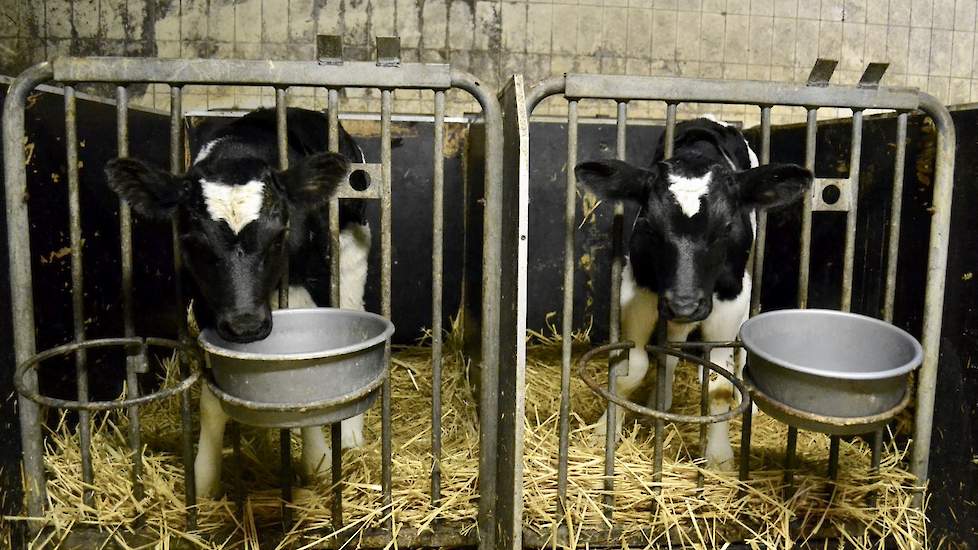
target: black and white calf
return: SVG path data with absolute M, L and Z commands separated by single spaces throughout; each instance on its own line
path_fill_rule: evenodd
M 618 393 L 627 396 L 639 386 L 647 372 L 649 363 L 645 347 L 659 318 L 660 300 L 667 317 L 667 333 L 669 341 L 685 341 L 697 327 L 706 341 L 728 341 L 736 339 L 740 326 L 748 318 L 751 292 L 749 265 L 756 228 L 756 209 L 785 205 L 799 198 L 812 182 L 810 171 L 791 164 L 774 164 L 758 167 L 758 159 L 738 130 L 708 117 L 680 123 L 676 126 L 673 157 L 664 161 L 664 144 L 659 142 L 650 167 L 645 170 L 615 159 L 581 163 L 574 170 L 579 181 L 603 199 L 629 200 L 640 207 L 628 245 L 628 260 L 623 270 L 621 294 L 623 338 L 636 344 L 629 354 L 628 373 L 615 380 Z M 705 458 L 711 467 L 726 469 L 733 467 L 733 454 L 726 422 L 709 425 Z M 714 414 L 729 410 L 734 393 L 729 382 L 714 376 L 709 390 L 710 411 Z M 710 360 L 738 375 L 743 364 L 743 352 L 721 347 L 712 351 Z M 673 375 L 677 359 L 669 356 L 666 367 L 666 409 L 671 408 Z M 603 417 L 594 429 L 603 434 L 606 425 Z M 619 407 L 618 427 L 623 421 Z
M 265 338 L 273 328 L 269 300 L 274 294 L 288 259 L 290 267 L 289 307 L 316 307 L 309 290 L 321 279 L 328 285 L 329 247 L 327 201 L 347 177 L 350 158 L 363 162 L 363 153 L 346 131 L 340 131 L 340 154 L 326 153 L 327 119 L 323 114 L 291 108 L 287 114 L 289 170 L 279 171 L 275 111 L 260 110 L 235 120 L 206 128 L 195 141 L 194 162 L 186 174 L 178 177 L 126 157 L 112 161 L 105 167 L 109 185 L 141 215 L 162 220 L 175 215 L 180 227 L 180 251 L 195 288 L 196 317 L 201 326 L 214 326 L 221 336 L 229 341 L 248 342 Z M 362 202 L 342 201 L 340 216 L 340 256 L 341 308 L 362 309 L 370 236 Z M 219 490 L 222 440 L 227 418 L 218 401 L 205 385 L 200 393 L 201 431 L 195 464 L 197 495 L 214 496 Z M 312 476 L 329 467 L 329 450 L 321 427 L 303 428 L 302 464 L 305 475 Z M 363 415 L 342 422 L 343 448 L 363 444 Z M 350 178 L 366 178 L 360 171 Z

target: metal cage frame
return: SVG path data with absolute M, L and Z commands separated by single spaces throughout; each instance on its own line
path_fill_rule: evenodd
M 138 395 L 137 373 L 145 372 L 147 345 L 165 345 L 179 349 L 190 347 L 186 326 L 180 326 L 179 342 L 135 337 L 132 297 L 133 260 L 131 212 L 123 200 L 120 205 L 122 295 L 125 337 L 105 340 L 85 340 L 82 292 L 82 258 L 75 86 L 81 83 L 116 84 L 118 156 L 128 156 L 128 84 L 153 83 L 170 85 L 170 172 L 178 173 L 184 170 L 182 87 L 188 85 L 270 86 L 275 88 L 279 168 L 287 168 L 286 117 L 288 87 L 296 86 L 321 88 L 328 90 L 328 149 L 338 150 L 339 89 L 354 87 L 379 89 L 381 97 L 381 163 L 353 164 L 351 171 L 359 169 L 380 175 L 367 191 L 357 191 L 348 185 L 329 202 L 332 250 L 339 250 L 339 198 L 366 198 L 380 200 L 381 238 L 381 314 L 391 316 L 391 129 L 393 94 L 398 89 L 429 90 L 434 93 L 432 316 L 433 407 L 431 495 L 433 503 L 441 499 L 441 445 L 440 374 L 442 363 L 442 314 L 444 174 L 442 151 L 444 141 L 445 93 L 452 89 L 464 91 L 481 106 L 485 135 L 484 200 L 472 201 L 480 210 L 470 215 L 481 217 L 481 274 L 478 280 L 463 280 L 488 298 L 471 305 L 472 322 L 479 330 L 477 341 L 471 343 L 481 367 L 478 535 L 464 534 L 446 523 L 422 534 L 408 529 L 394 533 L 392 516 L 383 528 L 367 531 L 363 544 L 384 547 L 396 535 L 398 544 L 430 546 L 476 544 L 487 549 L 494 546 L 497 393 L 500 358 L 500 300 L 500 281 L 503 121 L 498 97 L 470 74 L 443 64 L 400 63 L 397 39 L 378 37 L 378 61 L 343 62 L 337 37 L 319 37 L 320 61 L 276 61 L 132 58 L 60 58 L 40 63 L 22 72 L 10 86 L 3 109 L 4 159 L 15 359 L 21 367 L 19 407 L 27 515 L 39 520 L 28 522 L 32 531 L 43 528 L 46 494 L 40 407 L 38 401 L 36 363 L 57 354 L 74 353 L 78 386 L 77 401 L 48 400 L 45 404 L 78 410 L 84 481 L 92 481 L 90 411 L 126 408 L 131 420 L 130 446 L 140 450 L 139 406 L 153 399 L 179 395 L 182 401 L 183 459 L 187 480 L 193 479 L 193 442 L 188 389 L 200 375 L 184 363 L 185 381 L 158 394 Z M 74 338 L 68 345 L 37 353 L 35 340 L 32 275 L 27 198 L 28 194 L 24 151 L 25 107 L 34 88 L 51 80 L 64 84 Z M 114 402 L 88 402 L 85 348 L 106 345 L 127 347 L 127 400 Z M 385 376 L 381 390 L 383 471 L 382 484 L 384 504 L 391 504 L 391 411 L 389 378 Z M 196 521 L 194 482 L 186 482 L 187 524 L 192 529 Z M 340 474 L 339 423 L 332 427 L 334 482 Z M 338 254 L 332 254 L 331 297 L 338 304 Z M 290 460 L 283 460 L 282 488 L 286 501 L 291 493 Z M 343 527 L 342 499 L 334 499 L 333 529 Z M 135 453 L 131 475 L 139 492 L 140 453 Z M 287 273 L 279 292 L 279 305 L 287 308 Z M 290 453 L 288 430 L 281 430 L 283 459 Z M 175 239 L 175 272 L 181 271 L 180 256 Z M 233 422 L 231 432 L 236 451 L 240 440 Z M 185 307 L 177 279 L 178 308 Z M 288 524 L 288 508 L 282 510 Z M 390 343 L 384 353 L 390 358 Z
M 771 109 L 775 106 L 804 107 L 807 111 L 805 168 L 815 171 L 817 112 L 821 106 L 853 109 L 849 178 L 843 179 L 817 179 L 812 192 L 805 195 L 802 218 L 801 253 L 798 302 L 803 309 L 807 305 L 813 211 L 846 211 L 846 225 L 841 310 L 848 311 L 851 305 L 860 156 L 863 110 L 884 109 L 897 111 L 897 148 L 886 263 L 883 320 L 892 321 L 893 315 L 908 114 L 918 110 L 930 117 L 936 127 L 937 145 L 922 338 L 924 357 L 918 376 L 911 468 L 918 481 L 913 504 L 922 506 L 927 475 L 943 307 L 954 167 L 955 133 L 949 112 L 937 98 L 914 89 L 879 87 L 886 64 L 870 63 L 857 87 L 829 84 L 836 62 L 819 59 L 805 84 L 752 81 L 713 80 L 675 77 L 578 74 L 570 73 L 541 81 L 527 91 L 525 101 L 527 118 L 546 97 L 563 96 L 567 101 L 567 174 L 565 183 L 563 297 L 561 318 L 562 358 L 557 518 L 561 515 L 567 493 L 571 359 L 577 190 L 573 166 L 578 160 L 578 102 L 582 100 L 609 100 L 617 103 L 617 159 L 624 160 L 629 101 L 637 100 L 666 103 L 665 157 L 671 156 L 679 103 L 739 104 L 760 108 L 760 165 L 770 163 Z M 610 343 L 588 353 L 610 352 L 608 394 L 615 396 L 613 380 L 620 365 L 615 355 L 632 344 L 620 341 L 620 289 L 624 247 L 622 240 L 624 209 L 617 201 L 612 222 L 611 303 L 609 325 Z M 568 543 L 569 536 L 564 520 L 557 528 L 555 541 L 522 527 L 522 494 L 501 506 L 519 518 L 503 529 L 518 537 L 522 536 L 527 546 Z M 606 516 L 611 519 L 614 508 L 614 456 L 616 441 L 615 400 L 609 400 L 605 463 Z M 767 217 L 763 210 L 758 217 L 752 274 L 751 316 L 759 312 Z M 667 345 L 708 358 L 710 350 L 720 347 L 740 347 L 740 342 L 666 342 L 664 330 L 657 330 L 658 346 Z M 661 479 L 664 418 L 675 416 L 638 407 L 655 418 L 655 453 L 652 483 Z M 619 527 L 583 534 L 578 540 L 596 546 L 619 544 Z M 705 438 L 706 403 L 709 380 L 705 370 L 701 386 L 701 417 L 681 421 L 701 423 L 700 440 Z M 798 429 L 788 428 L 786 482 L 790 486 Z M 821 201 L 821 189 L 828 185 L 838 185 L 843 198 L 833 206 Z M 829 477 L 836 475 L 840 440 L 834 436 L 829 450 Z M 749 450 L 751 407 L 743 409 L 744 429 L 741 447 Z M 873 468 L 879 465 L 883 434 L 877 431 L 873 443 Z M 740 460 L 740 479 L 749 478 L 748 461 Z M 513 386 L 520 404 L 526 395 L 522 387 Z M 631 542 L 641 545 L 652 539 L 643 535 Z M 530 215 L 560 215 L 555 212 L 544 213 L 531 211 Z M 661 356 L 665 348 L 648 348 Z M 522 474 L 522 464 L 513 464 L 514 470 Z

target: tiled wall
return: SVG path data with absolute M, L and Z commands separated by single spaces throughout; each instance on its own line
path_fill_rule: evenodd
M 34 61 L 66 53 L 153 55 L 164 57 L 228 57 L 286 59 L 312 59 L 317 33 L 342 34 L 349 57 L 368 59 L 372 54 L 373 35 L 400 35 L 405 61 L 450 62 L 497 86 L 512 72 L 524 72 L 529 83 L 567 71 L 646 75 L 677 75 L 713 78 L 803 81 L 817 56 L 840 59 L 835 82 L 855 83 L 868 61 L 888 61 L 891 65 L 883 83 L 919 87 L 952 104 L 978 101 L 976 34 L 976 0 L 243 0 L 0 0 L 11 5 L 0 17 L 0 67 L 10 72 Z M 234 107 L 248 108 L 272 102 L 271 90 L 187 89 L 186 106 L 191 109 Z M 399 112 L 430 112 L 429 93 L 398 93 L 395 108 Z M 350 91 L 343 100 L 345 110 L 377 110 L 377 95 L 370 91 Z M 756 121 L 755 108 L 705 106 L 729 119 Z M 139 100 L 144 104 L 167 108 L 168 96 L 165 87 L 155 87 Z M 295 90 L 292 100 L 299 105 L 318 105 L 325 99 L 314 90 Z M 661 105 L 632 104 L 631 115 L 652 118 L 663 116 Z M 457 113 L 475 109 L 461 94 L 450 98 L 449 112 Z M 582 114 L 612 114 L 611 104 L 582 104 Z M 538 112 L 561 114 L 565 108 L 557 101 L 550 101 Z M 795 119 L 798 111 L 775 109 L 775 121 Z

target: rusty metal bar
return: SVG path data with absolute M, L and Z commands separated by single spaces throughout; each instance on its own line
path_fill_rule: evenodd
M 784 480 L 786 497 L 790 497 L 794 492 L 794 473 L 797 444 L 798 428 L 789 425 L 787 435 Z
M 444 210 L 444 132 L 445 98 L 444 92 L 437 90 L 434 95 L 433 183 L 432 188 L 432 375 L 432 456 L 431 493 L 432 506 L 437 507 L 441 500 L 442 419 L 442 373 L 443 351 L 443 321 L 442 310 L 443 306 Z
M 843 263 L 843 272 L 841 310 L 846 312 L 851 311 L 853 270 L 854 266 L 856 228 L 857 222 L 857 212 L 859 192 L 859 170 L 862 142 L 862 130 L 863 112 L 855 109 L 852 114 L 852 132 L 849 171 L 849 182 L 848 191 L 850 198 L 846 221 L 846 233 Z
M 837 480 L 838 473 L 840 446 L 840 436 L 832 436 L 830 439 L 830 445 L 827 474 L 829 479 L 833 481 Z
M 710 373 L 709 369 L 700 367 L 700 381 L 701 385 L 700 392 L 700 415 L 705 416 L 710 413 L 709 404 L 710 378 Z M 699 424 L 699 443 L 701 451 L 705 457 L 705 451 L 707 447 L 707 424 Z M 702 347 L 701 354 L 704 361 L 709 361 L 713 347 L 709 345 Z M 697 475 L 697 487 L 702 489 L 704 482 L 704 477 L 701 470 Z
M 79 171 L 76 100 L 74 87 L 66 86 L 64 90 L 66 161 L 67 168 L 71 258 L 72 302 L 74 340 L 80 342 L 85 340 L 83 260 L 81 218 L 79 198 Z M 91 419 L 88 411 L 80 410 L 78 426 L 82 467 L 82 480 L 87 486 L 83 492 L 83 501 L 88 508 L 94 505 L 93 485 L 94 476 L 91 459 Z M 75 352 L 75 362 L 77 393 L 79 402 L 88 402 L 88 385 L 87 352 L 82 349 Z
M 331 306 L 340 308 L 340 288 L 341 282 L 339 277 L 340 271 L 340 245 L 339 200 L 334 197 L 329 200 L 328 210 L 330 239 L 330 286 Z M 331 87 L 327 92 L 328 98 L 328 108 L 327 112 L 328 122 L 328 147 L 331 152 L 339 152 L 339 90 Z
M 744 482 L 749 481 L 750 475 L 750 454 L 751 442 L 752 420 L 752 406 L 748 405 L 743 411 L 740 456 L 739 480 Z M 749 394 L 742 396 L 742 399 L 750 399 Z
M 675 131 L 678 104 L 674 103 L 668 103 L 667 107 L 666 122 L 664 138 L 664 158 L 668 159 L 672 157 L 674 149 Z
M 343 475 L 342 460 L 342 426 L 341 422 L 335 422 L 330 426 L 331 446 L 331 465 L 332 497 L 331 510 L 333 531 L 339 531 L 344 527 L 343 510 L 343 502 L 342 479 Z
M 809 283 L 811 243 L 812 211 L 812 198 L 810 193 L 805 193 L 803 201 L 802 224 L 800 247 L 800 262 L 798 296 L 799 307 L 803 309 L 807 307 Z M 816 141 L 817 133 L 817 108 L 809 108 L 807 112 L 806 135 L 805 167 L 814 174 L 815 168 Z
M 185 473 L 185 496 L 187 507 L 187 523 L 189 529 L 195 529 L 197 517 L 192 430 L 191 404 L 189 393 L 185 392 L 181 394 L 181 410 L 183 457 Z M 172 174 L 181 174 L 184 169 L 184 156 L 182 98 L 182 87 L 172 86 L 170 90 L 170 170 Z M 174 280 L 176 299 L 179 339 L 182 343 L 188 341 L 187 314 L 181 280 L 182 268 L 182 258 L 179 246 L 179 229 L 177 217 L 173 217 L 171 223 L 171 234 L 175 276 Z M 186 377 L 188 366 L 182 355 L 178 354 L 181 370 Z
M 756 211 L 756 234 L 753 254 L 754 258 L 750 315 L 757 315 L 762 307 L 760 303 L 766 245 L 767 221 L 767 210 L 761 209 Z M 760 165 L 767 165 L 770 161 L 771 119 L 771 106 L 761 106 L 761 132 Z
M 289 166 L 288 149 L 287 106 L 287 90 L 283 88 L 276 88 L 276 136 L 279 170 L 287 170 Z M 289 261 L 286 259 L 278 292 L 278 308 L 285 309 L 289 307 Z M 286 231 L 291 230 L 287 226 Z
M 391 303 L 392 247 L 391 204 L 391 118 L 393 95 L 392 89 L 381 89 L 381 155 L 382 177 L 381 220 L 381 307 L 383 316 L 390 320 L 392 314 Z M 391 419 L 391 386 L 390 377 L 386 376 L 382 388 L 382 476 L 383 504 L 387 510 L 391 510 L 392 500 L 392 442 Z M 394 537 L 394 513 L 390 513 L 386 526 Z M 391 349 L 389 339 L 385 345 L 385 363 L 390 364 Z
M 280 479 L 279 478 L 282 498 L 282 520 L 283 530 L 287 532 L 291 528 L 292 522 L 292 511 L 289 505 L 293 501 L 292 480 L 293 474 L 291 460 L 292 455 L 291 450 L 291 431 L 287 429 L 280 429 L 279 433 L 280 467 L 279 473 Z
M 120 198 L 119 214 L 120 232 L 121 282 L 124 335 L 131 338 L 135 335 L 132 292 L 133 294 L 133 261 L 131 208 L 125 200 Z M 127 414 L 129 421 L 129 443 L 133 453 L 132 460 L 131 480 L 134 498 L 138 501 L 144 497 L 144 488 L 141 480 L 143 463 L 140 427 L 139 408 L 134 406 L 127 409 Z M 126 86 L 118 86 L 116 92 L 117 124 L 117 156 L 121 158 L 129 157 L 128 92 Z M 138 374 L 144 371 L 144 363 L 127 352 L 126 385 L 127 398 L 133 399 L 140 396 Z
M 658 307 L 658 321 L 655 330 L 655 341 L 662 351 L 655 354 L 657 365 L 657 377 L 655 391 L 655 410 L 665 412 L 666 376 L 666 366 L 667 356 L 664 351 L 667 345 L 667 318 L 664 301 L 660 300 Z M 654 424 L 654 443 L 652 487 L 654 495 L 662 495 L 662 479 L 665 427 L 665 422 L 663 418 L 656 416 Z M 658 514 L 658 508 L 657 501 L 653 501 L 650 520 L 654 523 Z
M 566 181 L 565 183 L 563 295 L 561 334 L 561 365 L 559 427 L 558 484 L 558 521 L 563 522 L 567 517 L 566 501 L 568 477 L 570 389 L 573 335 L 573 306 L 576 218 L 576 180 L 574 168 L 577 162 L 578 128 L 577 101 L 570 100 L 568 104 L 567 149 Z M 609 439 L 612 451 L 610 459 L 606 453 L 605 462 L 605 473 L 606 505 L 613 488 L 613 473 L 614 463 L 613 452 L 615 441 L 613 436 Z M 610 403 L 607 415 L 608 433 L 615 434 L 614 405 Z M 609 386 L 613 386 L 614 372 L 609 379 Z M 613 500 L 609 505 L 609 510 L 613 504 Z
M 233 451 L 235 475 L 234 486 L 234 498 L 237 514 L 240 519 L 244 517 L 244 509 L 245 492 L 243 480 L 244 471 L 241 448 L 241 441 L 240 424 L 236 421 L 230 419 L 228 429 L 230 438 L 232 442 L 232 447 Z
M 906 157 L 906 151 L 908 112 L 898 113 L 895 143 L 896 147 L 894 165 L 894 171 L 889 229 L 883 319 L 889 323 L 893 320 L 899 252 L 904 176 Z

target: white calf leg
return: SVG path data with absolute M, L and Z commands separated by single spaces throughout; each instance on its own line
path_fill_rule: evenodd
M 206 385 L 202 385 L 200 397 L 200 432 L 197 453 L 195 460 L 195 480 L 196 494 L 200 497 L 214 497 L 219 493 L 220 485 L 223 439 L 224 432 L 228 417 L 224 412 L 218 399 L 214 396 Z
M 745 274 L 742 293 L 731 301 L 715 301 L 713 312 L 703 325 L 704 340 L 712 341 L 730 341 L 736 338 L 741 325 L 748 318 L 751 289 L 750 277 Z M 704 452 L 708 467 L 727 470 L 734 469 L 734 456 L 729 435 L 728 421 L 708 425 L 707 434 L 707 447 Z M 732 384 L 724 378 L 714 373 L 710 378 L 709 407 L 711 415 L 729 411 L 734 401 L 735 390 Z M 736 375 L 740 373 L 743 363 L 743 353 L 729 348 L 722 348 L 711 351 L 710 361 Z
M 628 371 L 620 374 L 615 381 L 616 394 L 628 397 L 643 381 L 649 366 L 648 356 L 644 348 L 647 344 L 658 316 L 658 298 L 656 294 L 637 286 L 632 275 L 630 264 L 626 263 L 622 273 L 621 301 L 622 315 L 622 339 L 634 342 L 636 346 L 628 351 Z M 607 430 L 607 417 L 605 412 L 594 426 L 596 436 L 603 436 Z M 624 410 L 620 407 L 616 407 L 616 425 L 620 430 L 624 417 Z
M 302 444 L 301 458 L 302 472 L 303 476 L 309 479 L 324 475 L 330 471 L 331 465 L 331 456 L 330 447 L 326 440 L 322 426 L 317 426 L 301 428 Z

